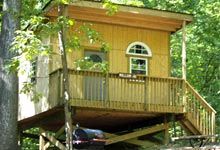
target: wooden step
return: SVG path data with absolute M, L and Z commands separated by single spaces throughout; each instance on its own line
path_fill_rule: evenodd
M 190 122 L 191 121 L 186 118 L 183 118 L 183 119 L 179 121 L 181 126 L 188 134 L 195 135 L 201 135 L 202 133 Z

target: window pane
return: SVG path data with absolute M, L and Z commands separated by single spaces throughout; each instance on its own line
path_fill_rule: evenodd
M 139 49 L 136 49 L 136 53 L 141 54 L 143 52 Z
M 148 54 L 148 52 L 146 48 L 144 46 L 140 45 L 136 45 L 132 46 L 129 50 L 129 53 L 132 54 Z
M 97 54 L 93 54 L 91 55 L 90 55 L 89 59 L 93 62 L 99 63 L 97 62 L 102 62 L 102 58 L 98 55 Z
M 136 45 L 136 49 L 144 49 L 144 47 L 140 45 Z
M 132 72 L 130 73 L 135 74 L 144 74 L 145 76 L 146 72 L 147 71 L 136 70 L 132 70 Z
M 148 54 L 147 50 L 143 50 L 142 53 L 144 54 Z
M 146 74 L 146 59 L 135 58 L 131 58 L 131 73 L 140 74 Z

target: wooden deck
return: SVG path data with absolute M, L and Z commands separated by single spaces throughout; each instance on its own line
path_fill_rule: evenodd
M 167 114 L 171 113 L 176 115 L 181 114 L 185 116 L 181 122 L 186 127 L 194 134 L 215 134 L 215 110 L 192 88 L 189 83 L 184 80 L 175 78 L 167 78 L 155 77 L 141 76 L 122 73 L 114 74 L 111 73 L 105 74 L 98 72 L 83 71 L 69 70 L 70 90 L 71 105 L 78 108 L 99 109 L 107 111 L 117 111 L 140 112 L 148 114 Z M 59 104 L 62 104 L 62 70 L 58 70 L 50 74 L 50 88 L 49 101 Z

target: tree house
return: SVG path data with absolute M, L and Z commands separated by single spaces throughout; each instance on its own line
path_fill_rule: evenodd
M 163 142 L 167 144 L 169 136 L 168 132 L 169 126 L 169 122 L 179 122 L 187 133 L 197 135 L 213 135 L 215 132 L 215 111 L 194 89 L 184 78 L 175 78 L 170 75 L 171 66 L 170 57 L 170 35 L 179 30 L 192 21 L 193 17 L 191 15 L 158 10 L 149 9 L 125 6 L 118 6 L 119 10 L 115 15 L 111 16 L 106 15 L 106 11 L 99 2 L 79 1 L 68 6 L 68 16 L 76 20 L 76 27 L 85 23 L 92 24 L 92 28 L 99 32 L 103 37 L 104 41 L 108 42 L 111 48 L 109 52 L 105 53 L 100 50 L 100 44 L 91 44 L 88 42 L 83 42 L 83 50 L 74 50 L 68 54 L 69 81 L 70 91 L 70 103 L 73 108 L 74 106 L 73 119 L 74 124 L 78 123 L 83 127 L 103 130 L 108 138 L 106 144 L 108 145 L 119 142 L 126 142 L 138 145 L 151 145 L 153 141 L 149 141 L 149 137 L 153 137 L 155 133 L 163 132 Z M 58 48 L 58 42 L 56 37 L 49 37 L 44 41 L 53 46 L 53 52 L 51 56 L 38 57 L 35 86 L 36 90 L 44 95 L 39 102 L 32 102 L 29 95 L 20 94 L 19 109 L 19 126 L 21 131 L 33 127 L 40 127 L 47 130 L 60 133 L 64 124 L 64 114 L 62 96 L 63 87 L 62 82 L 62 69 Z M 109 72 L 105 74 L 96 70 L 92 71 L 84 70 L 79 70 L 74 62 L 82 57 L 87 57 L 94 62 L 99 62 L 108 61 L 109 67 Z M 51 19 L 57 17 L 56 9 L 51 8 L 48 13 Z M 46 134 L 46 132 L 42 132 L 42 136 L 47 137 L 52 143 L 60 140 Z M 77 33 L 74 26 L 69 32 L 68 30 L 69 35 Z M 183 35 L 183 53 L 185 49 L 184 34 Z M 21 79 L 20 84 L 26 81 L 26 79 Z M 46 144 L 41 148 L 45 150 Z

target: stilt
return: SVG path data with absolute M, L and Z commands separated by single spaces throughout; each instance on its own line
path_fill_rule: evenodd
M 39 144 L 39 150 L 45 150 L 44 145 L 45 147 L 45 140 L 43 136 L 42 135 L 46 132 L 41 128 L 40 127 L 40 131 Z
M 21 150 L 22 149 L 23 139 L 23 132 L 21 131 L 19 131 L 18 136 L 18 149 Z
M 164 119 L 165 128 L 164 133 L 164 143 L 165 145 L 169 143 L 169 122 L 167 121 L 167 117 L 165 114 Z

